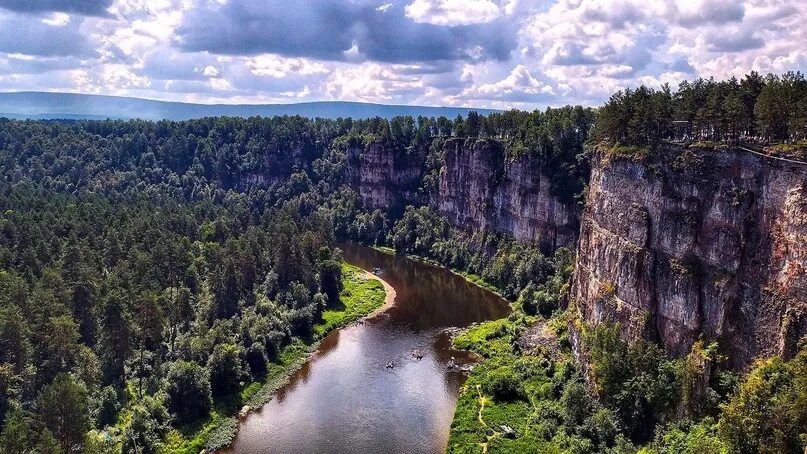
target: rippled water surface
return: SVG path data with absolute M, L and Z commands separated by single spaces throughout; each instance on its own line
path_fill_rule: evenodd
M 509 312 L 508 305 L 498 296 L 473 285 L 447 271 L 400 257 L 393 257 L 363 246 L 341 245 L 346 261 L 368 270 L 378 267 L 382 269 L 381 277 L 395 288 L 397 295 L 393 307 L 361 324 L 356 324 L 332 333 L 324 339 L 319 349 L 273 400 L 242 422 L 231 452 L 262 453 L 433 453 L 444 451 L 459 389 L 465 379 L 464 375 L 446 367 L 453 356 L 458 364 L 471 361 L 466 354 L 451 349 L 445 328 L 466 326 L 474 322 L 501 318 Z M 419 361 L 412 354 L 416 349 L 424 355 Z M 390 361 L 396 365 L 391 369 L 385 367 Z

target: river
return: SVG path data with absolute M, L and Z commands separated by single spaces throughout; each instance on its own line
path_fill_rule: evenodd
M 368 247 L 346 244 L 341 246 L 346 261 L 367 270 L 382 269 L 380 276 L 396 290 L 395 302 L 390 308 L 364 321 L 333 332 L 325 338 L 318 349 L 272 400 L 241 422 L 237 436 L 229 452 L 252 453 L 434 453 L 444 452 L 460 388 L 465 380 L 465 374 L 448 367 L 453 358 L 457 365 L 472 363 L 469 354 L 451 349 L 447 327 L 464 327 L 476 322 L 505 317 L 509 311 L 509 305 L 497 295 L 473 285 L 447 270 L 379 252 Z M 412 355 L 416 350 L 423 354 L 422 360 Z

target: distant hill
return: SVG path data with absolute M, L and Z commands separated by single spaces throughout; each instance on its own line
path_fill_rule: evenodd
M 124 97 L 63 93 L 35 92 L 0 93 L 0 117 L 23 119 L 133 119 L 157 120 L 164 119 L 179 120 L 217 116 L 256 116 L 299 115 L 307 117 L 335 118 L 340 117 L 367 118 L 377 116 L 387 118 L 403 115 L 420 116 L 444 116 L 451 118 L 475 110 L 481 114 L 495 112 L 490 109 L 393 105 L 351 102 L 313 102 L 289 104 L 200 104 L 159 101 Z

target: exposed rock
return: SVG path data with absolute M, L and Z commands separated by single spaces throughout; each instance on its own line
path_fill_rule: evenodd
M 347 179 L 358 192 L 364 207 L 368 209 L 379 209 L 386 211 L 394 207 L 400 208 L 406 204 L 417 204 L 419 200 L 417 190 L 421 182 L 425 156 L 397 151 L 380 143 L 373 142 L 363 147 L 349 147 L 348 152 L 348 168 Z
M 510 439 L 514 439 L 518 436 L 517 435 L 516 431 L 514 429 L 507 425 L 500 425 L 501 432 L 503 437 L 506 438 Z
M 609 159 L 602 155 L 595 158 L 586 206 L 582 219 L 571 297 L 581 320 L 588 323 L 619 322 L 626 337 L 658 338 L 670 355 L 684 356 L 699 336 L 720 340 L 739 369 L 747 366 L 757 357 L 777 354 L 788 357 L 795 353 L 799 341 L 807 330 L 807 167 L 737 151 L 692 151 L 671 147 L 660 154 L 679 157 L 652 163 Z M 572 346 L 580 353 L 579 332 L 571 335 Z
M 545 250 L 552 251 L 558 247 L 572 245 L 576 239 L 578 227 L 574 204 L 562 202 L 550 192 L 549 179 L 544 170 L 542 160 L 535 156 L 526 154 L 513 158 L 507 158 L 499 141 L 479 140 L 474 141 L 454 140 L 446 142 L 444 164 L 440 171 L 439 188 L 436 203 L 438 211 L 456 225 L 468 231 L 481 229 L 507 234 L 520 241 L 541 244 Z
M 431 188 L 424 180 L 427 176 L 426 156 L 418 153 L 397 151 L 375 142 L 363 147 L 353 147 L 348 150 L 348 179 L 357 190 L 366 209 L 401 210 L 406 204 L 417 205 L 429 204 L 454 225 L 467 231 L 485 230 L 509 235 L 520 241 L 539 244 L 547 251 L 552 251 L 558 247 L 573 245 L 579 231 L 574 202 L 563 202 L 550 192 L 550 184 L 541 158 L 526 154 L 511 159 L 505 155 L 502 144 L 495 140 L 449 139 L 444 143 L 438 183 Z

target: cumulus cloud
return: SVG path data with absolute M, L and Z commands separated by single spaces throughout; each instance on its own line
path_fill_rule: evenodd
M 614 91 L 629 86 L 675 84 L 686 78 L 741 76 L 751 70 L 779 72 L 807 69 L 806 3 L 783 0 L 311 0 L 302 2 L 249 0 L 0 0 L 0 90 L 61 90 L 126 95 L 175 100 L 214 102 L 275 102 L 336 99 L 409 104 L 440 104 L 506 108 L 532 108 L 571 103 L 599 104 Z
M 323 0 L 285 4 L 278 2 L 256 2 L 244 0 L 231 0 L 225 3 L 215 2 L 203 2 L 186 13 L 181 25 L 177 30 L 177 43 L 184 50 L 236 55 L 253 55 L 263 53 L 273 53 L 291 57 L 306 57 L 332 61 L 365 60 L 393 63 L 405 63 L 444 60 L 506 60 L 516 44 L 514 29 L 503 21 L 457 26 L 416 22 L 405 16 L 404 9 L 388 3 L 380 5 L 374 2 Z
M 462 92 L 459 98 L 478 100 L 504 100 L 521 102 L 528 101 L 546 101 L 554 98 L 556 94 L 552 87 L 535 78 L 525 66 L 521 65 L 517 65 L 504 79 L 491 83 L 486 83 L 471 87 Z
M 416 22 L 438 25 L 465 25 L 489 22 L 500 16 L 501 12 L 498 5 L 490 0 L 415 0 L 405 7 L 406 16 Z
M 709 34 L 706 38 L 709 50 L 716 52 L 736 52 L 760 48 L 764 46 L 764 41 L 759 37 L 749 28 L 737 29 L 720 30 Z
M 676 16 L 679 23 L 690 27 L 708 23 L 720 24 L 739 21 L 744 17 L 745 9 L 744 3 L 733 0 L 676 0 L 675 4 L 676 10 Z
M 115 0 L 0 0 L 0 8 L 4 8 L 12 11 L 28 13 L 55 12 L 75 13 L 93 16 L 102 16 L 107 14 L 107 10 Z

